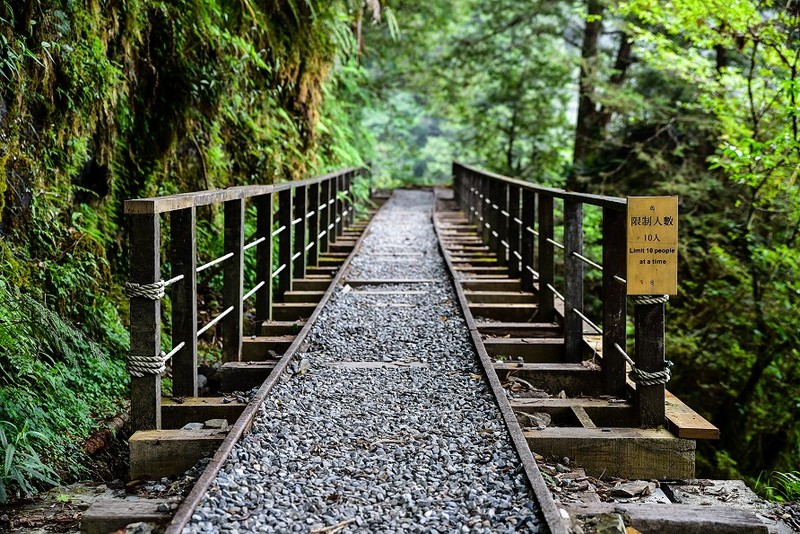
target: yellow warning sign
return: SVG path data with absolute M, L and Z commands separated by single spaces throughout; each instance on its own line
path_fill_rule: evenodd
M 677 295 L 678 239 L 678 196 L 667 196 L 665 197 L 627 197 L 627 295 Z

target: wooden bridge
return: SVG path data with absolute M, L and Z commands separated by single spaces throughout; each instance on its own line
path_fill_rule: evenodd
M 665 357 L 665 296 L 657 295 L 630 300 L 626 291 L 626 200 L 543 187 L 454 162 L 452 189 L 437 189 L 434 226 L 473 345 L 526 476 L 541 508 L 542 523 L 553 532 L 565 531 L 568 523 L 549 491 L 537 464 L 541 459 L 567 457 L 593 476 L 672 480 L 694 478 L 695 439 L 718 439 L 718 430 L 665 389 L 670 369 Z M 169 533 L 182 530 L 234 446 L 249 430 L 261 404 L 288 369 L 336 287 L 413 283 L 421 280 L 361 279 L 348 275 L 348 267 L 372 216 L 389 195 L 373 191 L 367 168 L 354 168 L 303 181 L 273 185 L 241 187 L 128 201 L 125 207 L 131 224 L 130 355 L 132 420 L 136 431 L 130 439 L 131 477 L 174 475 L 190 468 L 204 455 L 213 458 L 171 520 Z M 198 211 L 218 209 L 224 213 L 223 255 L 200 264 L 197 258 Z M 198 339 L 220 333 L 222 357 L 215 382 L 200 395 L 198 380 Z M 198 274 L 221 269 L 223 301 L 216 316 L 200 324 Z M 760 530 L 752 514 L 721 512 L 712 520 L 707 510 L 695 510 L 700 524 L 732 524 Z M 162 398 L 162 376 L 167 366 L 172 377 L 172 398 Z M 247 403 L 232 401 L 230 393 L 256 389 Z M 163 335 L 164 310 L 169 310 L 169 336 Z M 186 429 L 188 423 L 218 421 L 202 428 Z M 136 513 L 150 518 L 152 505 L 146 503 Z M 162 259 L 169 263 L 170 274 L 162 273 Z M 588 243 L 586 235 L 601 236 Z M 161 345 L 171 339 L 169 351 Z

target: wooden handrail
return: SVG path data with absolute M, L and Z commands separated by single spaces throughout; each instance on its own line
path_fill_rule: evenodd
M 607 395 L 624 396 L 626 389 L 626 362 L 615 346 L 626 347 L 627 298 L 625 284 L 626 225 L 627 199 L 573 192 L 533 184 L 460 163 L 453 162 L 453 177 L 455 198 L 490 248 L 514 276 L 520 276 L 523 290 L 537 292 L 539 301 L 538 320 L 564 322 L 565 361 L 579 362 L 583 359 L 584 325 L 588 319 L 584 313 L 584 264 L 602 269 L 602 317 L 603 353 L 602 370 L 603 390 Z M 664 368 L 664 308 L 663 304 L 636 304 L 634 312 L 637 367 L 653 373 Z M 638 385 L 637 390 L 640 426 L 645 427 L 660 426 L 664 421 L 664 389 L 662 385 Z M 583 255 L 583 238 L 584 204 L 602 208 L 602 263 L 590 260 Z M 562 201 L 563 245 L 554 240 L 556 199 Z M 555 286 L 557 256 L 563 268 L 564 286 L 560 292 Z M 599 327 L 589 319 L 594 330 Z M 564 252 L 556 254 L 556 246 Z
M 260 185 L 238 186 L 227 188 L 154 197 L 126 200 L 124 204 L 124 210 L 126 214 L 153 214 L 164 213 L 176 210 L 213 204 L 234 200 L 245 199 L 296 188 L 296 187 L 317 184 L 340 176 L 358 171 L 363 168 L 353 167 L 304 180 L 268 185 Z
M 169 292 L 172 303 L 172 347 L 173 393 L 178 396 L 196 396 L 198 392 L 197 369 L 197 336 L 218 323 L 222 324 L 223 354 L 225 361 L 239 361 L 242 349 L 244 300 L 255 295 L 255 321 L 259 323 L 272 318 L 272 301 L 283 299 L 285 292 L 291 290 L 293 278 L 303 277 L 307 266 L 318 266 L 319 259 L 353 219 L 354 207 L 352 189 L 354 176 L 368 177 L 367 167 L 345 169 L 309 179 L 272 185 L 256 185 L 130 200 L 125 201 L 125 210 L 130 222 L 131 282 L 144 286 L 163 286 L 161 268 L 161 216 L 168 213 L 171 227 L 170 249 L 167 253 L 172 269 Z M 200 329 L 197 323 L 197 266 L 196 207 L 212 204 L 224 204 L 224 256 L 200 266 L 200 270 L 218 264 L 223 265 L 223 313 Z M 131 297 L 131 354 L 151 362 L 158 362 L 161 357 L 161 302 L 137 294 Z M 132 375 L 131 392 L 131 408 L 134 430 L 157 429 L 161 428 L 161 374 Z M 244 294 L 244 254 L 253 247 L 257 258 L 254 287 Z M 249 245 L 245 243 L 244 230 L 247 200 L 255 206 L 257 232 Z M 273 260 L 276 255 L 279 268 L 273 272 Z M 284 231 L 274 232 L 274 223 L 282 227 Z M 273 278 L 277 276 L 277 291 L 273 291 Z M 273 247 L 273 237 L 277 234 L 278 247 Z

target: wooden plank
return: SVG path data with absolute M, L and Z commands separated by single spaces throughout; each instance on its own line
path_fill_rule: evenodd
M 598 428 L 588 414 L 583 406 L 575 405 L 570 408 L 580 423 L 582 427 L 587 428 Z
M 191 467 L 201 458 L 211 455 L 220 445 L 224 439 L 227 431 L 204 429 L 200 430 L 157 430 L 137 431 L 129 438 L 130 460 L 130 479 L 148 477 L 159 478 L 176 474 L 182 473 Z
M 306 291 L 294 290 L 284 294 L 284 302 L 289 303 L 304 303 L 319 302 L 322 297 L 325 293 L 325 291 Z M 292 285 L 297 286 L 297 280 Z
M 468 300 L 473 303 L 536 303 L 536 297 L 532 293 L 519 291 L 465 291 L 464 293 Z
M 260 387 L 273 371 L 277 362 L 227 362 L 222 365 L 218 371 L 220 378 L 220 388 L 222 392 L 228 393 L 236 391 L 248 391 L 256 387 Z
M 260 334 L 266 336 L 297 335 L 303 327 L 305 323 L 304 321 L 276 321 L 266 321 L 261 324 L 260 330 Z
M 509 362 L 494 364 L 494 368 L 500 378 L 505 379 L 508 375 L 523 379 L 535 387 L 543 390 L 555 396 L 563 390 L 568 397 L 589 396 L 598 396 L 602 390 L 602 384 L 599 379 L 599 371 L 589 369 L 578 363 L 542 363 Z
M 150 284 L 160 280 L 160 217 L 156 215 L 145 215 L 133 214 L 129 218 L 131 232 L 130 243 L 130 282 L 140 284 Z M 130 354 L 153 358 L 161 353 L 161 301 L 134 296 L 130 301 Z M 157 429 L 161 426 L 160 412 L 161 376 L 155 374 L 142 377 L 131 376 L 131 419 L 134 430 Z
M 667 427 L 680 438 L 693 439 L 700 439 L 715 440 L 720 438 L 720 430 L 696 412 L 669 391 L 665 391 L 665 413 L 668 423 Z
M 183 342 L 183 347 L 172 358 L 173 395 L 182 396 L 196 396 L 198 387 L 197 378 L 197 304 L 196 281 L 196 244 L 195 207 L 172 211 L 170 217 L 171 232 L 170 249 L 171 277 L 183 276 L 183 279 L 176 282 L 169 288 L 172 307 L 172 327 L 171 331 L 172 347 L 176 347 Z
M 281 356 L 288 348 L 294 340 L 296 336 L 292 335 L 283 335 L 281 336 L 254 336 L 243 339 L 242 352 L 241 360 L 246 362 L 255 361 L 262 361 Z M 270 352 L 271 350 L 275 355 L 271 357 Z
M 489 356 L 496 358 L 504 357 L 514 359 L 521 357 L 527 362 L 543 363 L 550 362 L 562 362 L 564 357 L 564 338 L 494 338 L 482 340 Z
M 674 437 L 669 431 L 663 429 L 548 427 L 541 430 L 525 431 L 524 435 L 532 450 L 543 456 L 568 457 L 583 467 L 590 476 L 613 476 L 634 479 L 685 479 L 694 478 L 695 442 Z
M 551 397 L 553 398 L 520 398 L 508 399 L 513 409 L 519 411 L 535 411 L 539 409 L 549 409 L 556 408 L 571 409 L 576 406 L 581 406 L 584 410 L 588 409 L 601 408 L 633 407 L 631 403 L 610 403 L 609 399 L 593 397 L 565 398 Z
M 388 285 L 411 284 L 443 283 L 439 280 L 433 279 L 346 279 L 342 283 L 354 287 L 358 287 L 370 285 Z
M 224 253 L 233 255 L 224 263 L 223 280 L 223 309 L 234 308 L 222 319 L 223 341 L 223 360 L 228 361 L 239 361 L 241 354 L 241 348 L 243 329 L 243 280 L 244 258 L 243 250 L 244 242 L 244 202 L 241 198 L 226 202 L 224 206 Z
M 566 508 L 570 514 L 576 516 L 587 516 L 611 513 L 623 513 L 630 518 L 630 526 L 641 532 L 672 532 L 684 534 L 723 534 L 766 533 L 770 530 L 753 511 L 720 506 L 707 506 L 676 504 L 612 503 L 583 503 L 570 505 Z
M 295 279 L 293 282 L 293 289 L 299 291 L 312 291 L 317 292 L 321 291 L 324 293 L 330 285 L 332 278 L 324 279 L 319 279 L 305 278 L 303 279 Z
M 481 280 L 469 279 L 464 279 L 458 280 L 466 292 L 467 291 L 522 291 L 521 283 L 520 279 L 501 278 L 495 279 L 485 279 Z
M 561 325 L 557 323 L 539 323 L 517 322 L 501 322 L 497 323 L 484 323 L 477 325 L 478 329 L 482 335 L 500 337 L 508 336 L 515 337 L 560 337 L 563 332 Z
M 313 312 L 317 305 L 317 303 L 277 303 L 273 305 L 273 316 L 275 320 L 282 321 L 291 321 L 307 319 Z
M 231 426 L 238 418 L 247 405 L 239 402 L 234 399 L 223 397 L 196 397 L 174 398 L 164 397 L 161 404 L 162 424 L 165 429 L 178 429 L 191 422 L 202 422 L 212 419 L 226 419 Z
M 124 499 L 103 499 L 95 501 L 81 514 L 81 533 L 86 534 L 107 534 L 111 532 L 124 531 L 127 524 L 143 522 L 162 526 L 168 522 L 171 516 L 170 512 L 159 512 L 158 508 L 160 504 L 164 503 L 164 499 L 147 499 L 128 497 Z
M 417 368 L 428 368 L 430 364 L 422 362 L 398 362 L 358 361 L 352 361 L 348 362 L 334 362 L 326 363 L 325 367 L 331 368 L 356 370 L 357 369 L 394 369 Z
M 482 317 L 494 320 L 508 322 L 529 321 L 537 314 L 539 306 L 535 304 L 524 303 L 502 304 L 469 303 L 469 309 L 474 317 Z

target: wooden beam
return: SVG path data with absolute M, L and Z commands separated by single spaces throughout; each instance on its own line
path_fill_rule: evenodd
M 524 435 L 532 450 L 543 456 L 568 457 L 583 467 L 590 476 L 608 476 L 635 479 L 688 479 L 694 477 L 695 441 L 675 438 L 669 431 L 663 429 L 547 427 L 541 430 L 524 431 Z
M 162 416 L 162 426 L 166 429 L 179 429 L 191 422 L 204 422 L 211 419 L 226 419 L 231 426 L 238 418 L 247 405 L 225 397 L 191 397 L 179 398 L 173 397 L 171 398 L 162 398 L 161 412 Z
M 198 391 L 197 374 L 197 298 L 196 275 L 196 242 L 195 207 L 170 212 L 171 235 L 170 244 L 171 277 L 183 276 L 183 279 L 176 282 L 169 288 L 172 307 L 172 327 L 171 331 L 172 347 L 176 347 L 183 342 L 183 347 L 172 357 L 173 394 L 177 396 L 196 396 Z
M 766 534 L 769 530 L 766 524 L 752 511 L 720 506 L 706 506 L 675 504 L 617 503 L 593 503 L 571 504 L 566 508 L 572 516 L 588 516 L 612 513 L 622 513 L 630 518 L 630 526 L 640 532 L 671 532 L 685 534 Z
M 227 432 L 218 430 L 203 429 L 201 430 L 156 430 L 138 431 L 133 434 L 129 440 L 130 458 L 130 479 L 146 477 L 158 478 L 182 473 L 193 466 L 199 459 L 211 455 L 221 444 Z

